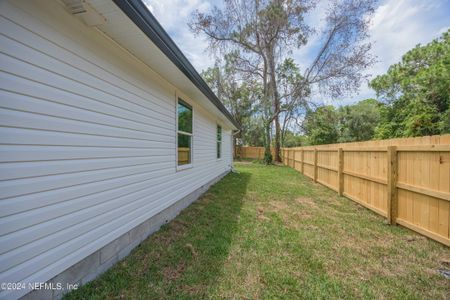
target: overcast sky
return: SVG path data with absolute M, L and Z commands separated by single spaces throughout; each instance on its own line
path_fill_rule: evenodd
M 450 0 L 385 0 L 380 2 L 376 10 L 370 29 L 371 40 L 373 44 L 372 54 L 376 56 L 378 61 L 374 66 L 366 71 L 372 77 L 385 73 L 390 65 L 399 61 L 404 53 L 418 44 L 426 44 L 446 31 L 450 26 Z M 199 72 L 215 64 L 212 56 L 206 51 L 207 43 L 203 36 L 195 37 L 188 27 L 187 23 L 192 12 L 196 9 L 206 12 L 215 4 L 219 5 L 220 1 L 193 0 L 144 0 L 151 11 L 190 61 Z M 313 36 L 307 46 L 293 53 L 293 57 L 301 67 L 307 66 L 314 55 L 315 38 Z M 357 94 L 339 100 L 331 103 L 337 105 L 352 103 L 375 96 L 374 92 L 364 83 Z M 314 27 L 320 28 L 328 4 L 326 0 L 319 2 L 315 10 L 310 13 L 307 18 L 308 23 Z M 319 95 L 318 102 L 328 102 L 328 99 L 322 99 Z

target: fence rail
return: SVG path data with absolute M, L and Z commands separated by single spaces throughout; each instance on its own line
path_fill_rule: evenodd
M 291 148 L 283 148 L 281 154 L 285 165 L 292 167 L 317 182 L 362 205 L 387 218 L 390 224 L 399 224 L 438 241 L 450 247 L 450 135 L 442 135 L 416 138 L 397 139 L 351 143 Z

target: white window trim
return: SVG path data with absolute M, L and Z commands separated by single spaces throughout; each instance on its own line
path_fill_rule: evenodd
M 216 159 L 217 161 L 221 161 L 223 158 L 223 127 L 222 125 L 217 123 L 216 126 Z M 217 135 L 217 130 L 219 126 L 221 129 L 221 133 L 220 150 L 220 156 L 221 157 L 217 158 L 217 145 L 219 141 L 218 142 Z
M 175 151 L 176 156 L 175 154 L 176 171 L 179 171 L 188 169 L 193 168 L 193 159 L 194 137 L 194 108 L 192 104 L 187 101 L 176 95 L 176 105 L 175 109 L 176 113 L 176 118 L 175 139 L 176 144 Z M 180 99 L 184 102 L 191 106 L 192 110 L 192 133 L 185 132 L 180 130 L 178 130 L 178 104 Z M 178 165 L 178 135 L 179 133 L 191 136 L 191 142 L 190 159 L 190 163 L 188 164 L 182 165 Z

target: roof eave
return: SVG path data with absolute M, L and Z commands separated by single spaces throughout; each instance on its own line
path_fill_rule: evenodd
M 209 100 L 213 104 L 217 107 L 222 114 L 239 130 L 240 126 L 238 123 L 221 102 L 196 70 L 152 14 L 141 0 L 112 0 L 128 17 L 169 59 Z

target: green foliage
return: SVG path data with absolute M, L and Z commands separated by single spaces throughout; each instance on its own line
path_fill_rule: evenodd
M 308 111 L 304 124 L 304 129 L 307 136 L 307 142 L 313 145 L 334 143 L 341 142 L 349 142 L 370 140 L 374 138 L 375 130 L 379 124 L 381 117 L 381 111 L 384 105 L 376 100 L 372 99 L 367 99 L 352 105 L 343 106 L 337 109 L 332 106 L 323 106 L 319 107 L 314 111 Z
M 418 45 L 403 56 L 401 62 L 391 66 L 386 74 L 377 77 L 369 84 L 376 92 L 378 97 L 386 103 L 386 107 L 382 108 L 381 117 L 382 121 L 376 130 L 376 138 L 406 137 L 450 133 L 450 113 L 449 108 L 450 100 L 450 31 L 446 31 L 441 37 L 424 46 Z
M 283 143 L 283 147 L 297 147 L 307 145 L 308 143 L 307 137 L 303 136 L 305 135 L 296 134 L 293 132 L 289 130 L 285 130 L 284 134 Z
M 264 146 L 264 126 L 262 118 L 261 118 L 257 116 L 252 116 L 254 117 L 251 117 L 246 120 L 245 129 L 242 133 L 241 135 L 243 142 L 244 145 L 248 145 L 253 146 L 260 147 Z
M 450 133 L 450 40 L 448 31 L 440 38 L 424 46 L 419 45 L 405 54 L 400 63 L 392 65 L 386 74 L 376 77 L 370 84 L 383 104 L 373 99 L 368 99 L 355 104 L 341 107 L 337 110 L 330 106 L 323 106 L 307 113 L 304 124 L 304 129 L 310 144 L 322 144 L 370 140 L 374 138 L 384 139 L 389 138 L 420 136 Z
M 371 140 L 374 136 L 376 127 L 380 121 L 380 110 L 383 105 L 375 99 L 367 99 L 352 105 L 343 106 L 338 109 L 338 113 L 339 123 L 338 122 L 339 133 L 338 142 L 347 142 Z
M 192 108 L 186 103 L 181 100 L 179 100 L 178 105 L 178 130 L 180 131 L 192 133 Z
M 243 140 L 244 145 L 248 145 L 261 146 L 263 142 L 263 128 L 260 121 L 260 117 L 254 115 L 257 110 L 255 100 L 259 98 L 260 88 L 258 84 L 251 80 L 245 81 L 239 78 L 235 69 L 235 52 L 225 55 L 223 62 L 217 61 L 215 66 L 209 68 L 201 73 L 203 78 L 227 108 L 240 125 L 240 132 L 237 137 Z
M 264 155 L 263 162 L 267 165 L 271 164 L 273 160 L 273 156 L 272 156 L 271 152 L 265 152 Z
M 329 105 L 330 106 L 323 106 L 319 107 L 314 111 L 308 111 L 303 124 L 305 133 L 308 137 L 309 143 L 313 145 L 324 144 L 329 144 L 337 142 L 338 134 L 338 130 L 337 126 L 338 120 L 338 116 L 336 110 L 333 106 Z

